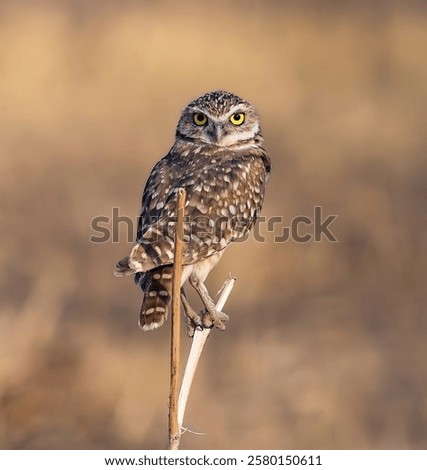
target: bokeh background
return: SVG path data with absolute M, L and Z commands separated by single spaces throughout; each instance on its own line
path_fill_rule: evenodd
M 147 335 L 136 326 L 141 296 L 130 279 L 113 279 L 111 266 L 131 249 L 123 225 L 119 243 L 90 244 L 92 218 L 111 215 L 112 207 L 133 218 L 138 212 L 142 187 L 153 164 L 171 148 L 179 112 L 191 99 L 211 89 L 228 89 L 254 103 L 261 114 L 266 146 L 272 157 L 273 171 L 264 208 L 265 216 L 283 216 L 285 225 L 298 215 L 312 216 L 314 205 L 339 216 L 331 227 L 339 242 L 275 243 L 271 233 L 264 244 L 253 240 L 231 247 L 209 279 L 208 286 L 215 294 L 230 271 L 239 279 L 225 309 L 231 318 L 227 331 L 212 333 L 199 366 L 187 409 L 186 426 L 205 435 L 184 434 L 181 445 L 185 449 L 265 448 L 372 449 L 419 449 L 427 446 L 426 192 L 427 8 L 424 1 L 186 1 L 4 1 L 0 3 L 0 445 L 2 449 L 162 449 L 166 444 L 169 349 L 169 325 Z M 184 358 L 191 342 L 183 335 Z

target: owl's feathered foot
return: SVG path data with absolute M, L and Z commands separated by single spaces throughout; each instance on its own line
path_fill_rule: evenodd
M 215 309 L 214 310 L 210 310 L 206 309 L 203 313 L 202 319 L 203 327 L 206 328 L 210 328 L 215 327 L 221 330 L 225 330 L 226 328 L 225 323 L 229 320 L 229 316 L 223 312 L 219 311 Z
M 193 310 L 188 301 L 186 295 L 184 288 L 181 288 L 181 301 L 183 305 L 184 309 L 187 329 L 187 335 L 192 338 L 196 329 L 203 329 L 202 321 L 199 315 Z
M 202 324 L 204 328 L 210 328 L 215 327 L 221 330 L 225 330 L 226 327 L 225 324 L 229 319 L 228 315 L 216 309 L 215 303 L 209 295 L 208 291 L 204 283 L 197 279 L 190 277 L 189 281 L 192 286 L 196 291 L 201 299 L 205 307 L 205 310 L 202 314 Z

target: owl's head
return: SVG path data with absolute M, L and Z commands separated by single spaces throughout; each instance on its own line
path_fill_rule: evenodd
M 229 147 L 238 144 L 256 142 L 261 142 L 262 140 L 258 114 L 252 105 L 234 94 L 224 91 L 213 91 L 205 94 L 192 101 L 183 111 L 177 127 L 176 138 L 185 138 L 201 144 L 208 144 L 223 147 Z

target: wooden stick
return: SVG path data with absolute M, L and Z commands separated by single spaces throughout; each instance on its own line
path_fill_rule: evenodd
M 178 410 L 178 422 L 179 428 L 181 431 L 187 402 L 191 387 L 198 363 L 200 357 L 205 343 L 212 329 L 197 330 L 194 335 L 192 344 L 186 366 L 179 395 Z M 220 297 L 216 305 L 217 311 L 222 311 L 226 301 L 234 286 L 235 278 L 230 275 L 222 288 Z
M 184 188 L 179 188 L 177 192 L 177 218 L 175 234 L 174 257 L 173 273 L 172 298 L 171 340 L 170 384 L 169 405 L 168 436 L 169 436 L 168 449 L 175 450 L 179 448 L 180 436 L 180 430 L 178 420 L 179 361 L 180 347 L 180 295 L 182 271 L 183 246 L 184 224 L 184 215 L 186 194 Z

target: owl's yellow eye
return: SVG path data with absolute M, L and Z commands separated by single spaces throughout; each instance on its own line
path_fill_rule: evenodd
M 230 122 L 235 125 L 238 126 L 242 124 L 245 120 L 245 114 L 243 113 L 236 113 L 231 116 L 230 117 Z
M 196 125 L 198 126 L 202 126 L 206 124 L 207 122 L 207 118 L 204 114 L 200 113 L 195 113 L 193 116 L 193 120 Z

